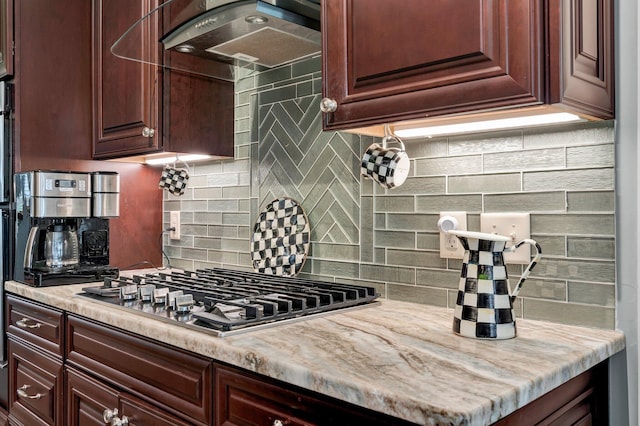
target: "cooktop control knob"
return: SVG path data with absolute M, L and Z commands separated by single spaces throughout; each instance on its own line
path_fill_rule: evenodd
M 122 287 L 120 287 L 120 296 L 121 300 L 123 300 L 128 301 L 137 299 L 138 293 L 138 288 L 136 284 L 129 284 L 131 285 L 126 285 Z
M 155 290 L 155 285 L 151 284 L 146 284 L 148 285 L 143 285 L 138 287 L 139 293 L 139 300 L 143 302 L 151 302 L 152 300 L 153 294 L 154 288 Z
M 169 289 L 165 287 L 166 288 L 157 288 L 153 290 L 153 304 L 159 304 L 163 305 L 167 303 L 167 297 L 169 293 Z
M 175 297 L 172 307 L 176 313 L 186 313 L 190 312 L 194 305 L 194 300 L 192 294 L 188 294 L 184 295 L 180 295 Z

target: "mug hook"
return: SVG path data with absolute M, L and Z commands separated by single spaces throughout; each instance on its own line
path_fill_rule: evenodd
M 179 162 L 183 164 L 189 174 L 191 172 L 190 169 L 189 165 L 183 160 L 180 158 L 179 154 L 176 154 L 172 167 L 176 168 L 176 163 Z
M 393 133 L 390 129 L 390 125 L 386 122 L 384 125 L 384 132 L 385 134 L 382 140 L 382 147 L 386 149 L 387 147 L 387 142 L 397 142 L 400 146 L 402 151 L 405 151 L 405 147 L 404 144 L 400 138 L 394 134 Z

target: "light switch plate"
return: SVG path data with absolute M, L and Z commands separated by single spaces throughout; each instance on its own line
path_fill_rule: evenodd
M 530 213 L 484 213 L 480 215 L 481 228 L 481 232 L 485 233 L 496 234 L 512 238 L 512 243 L 507 243 L 507 248 L 518 242 L 530 238 Z M 505 253 L 504 258 L 507 263 L 527 264 L 531 261 L 530 245 L 524 244 L 513 253 Z
M 440 258 L 447 258 L 462 259 L 464 255 L 464 249 L 458 238 L 455 236 L 440 232 Z M 466 212 L 440 212 L 440 219 L 447 217 L 455 218 L 457 225 L 456 230 L 467 230 L 467 216 Z

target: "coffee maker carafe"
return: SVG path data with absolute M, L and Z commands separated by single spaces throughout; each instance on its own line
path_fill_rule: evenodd
M 46 266 L 52 270 L 79 264 L 79 257 L 78 240 L 75 225 L 67 223 L 61 218 L 47 227 L 45 238 L 45 252 Z M 33 230 L 38 229 L 34 227 Z
M 109 265 L 109 218 L 119 215 L 119 176 L 112 172 L 98 172 L 30 171 L 15 174 L 16 214 L 16 251 L 14 273 L 16 280 L 35 286 L 44 286 L 99 281 L 107 277 L 118 277 L 119 270 Z

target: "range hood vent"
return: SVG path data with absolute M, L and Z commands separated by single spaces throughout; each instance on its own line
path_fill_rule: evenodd
M 152 35 L 161 21 L 167 30 L 162 35 L 155 31 L 164 48 L 164 53 L 156 64 L 164 67 L 233 81 L 236 68 L 260 71 L 321 54 L 320 12 L 320 0 L 191 0 L 170 0 L 140 19 L 113 44 L 112 51 L 116 56 L 142 62 L 155 62 L 144 57 L 145 53 L 139 48 L 147 38 L 153 43 Z

